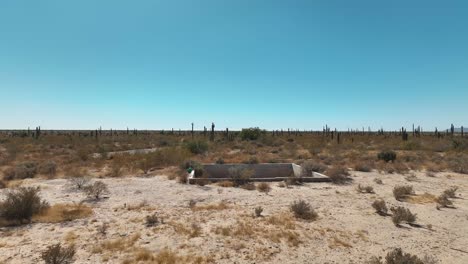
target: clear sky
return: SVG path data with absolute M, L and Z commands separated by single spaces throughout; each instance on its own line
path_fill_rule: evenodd
M 125 128 L 152 129 L 189 128 L 192 121 L 198 130 L 214 122 L 219 129 L 255 126 L 267 128 L 321 129 L 324 124 L 341 129 L 367 127 L 392 129 L 417 123 L 427 129 L 448 128 L 452 122 L 457 126 L 468 125 L 468 1 L 398 0 L 394 1 L 366 0 L 281 1 L 245 0 L 83 0 L 75 1 L 53 0 L 0 0 L 0 128 L 20 128 L 40 126 L 45 129 L 64 129 Z

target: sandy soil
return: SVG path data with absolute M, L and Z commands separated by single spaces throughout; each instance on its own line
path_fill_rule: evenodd
M 451 173 L 441 173 L 429 178 L 422 173 L 415 173 L 418 180 L 409 182 L 404 175 L 353 172 L 353 184 L 340 186 L 329 183 L 313 183 L 287 188 L 278 187 L 278 183 L 272 183 L 272 191 L 268 194 L 236 188 L 224 188 L 213 185 L 201 186 L 182 185 L 163 176 L 147 178 L 135 177 L 130 178 L 102 179 L 109 186 L 110 194 L 99 202 L 86 202 L 95 209 L 92 217 L 57 224 L 37 223 L 15 228 L 2 228 L 0 232 L 0 262 L 11 263 L 31 263 L 40 261 L 40 252 L 49 245 L 58 242 L 75 244 L 77 249 L 76 263 L 121 263 L 126 259 L 132 259 L 137 251 L 143 248 L 156 254 L 166 248 L 179 255 L 199 256 L 214 263 L 363 263 L 372 256 L 382 256 L 395 247 L 419 256 L 429 255 L 438 259 L 440 263 L 468 263 L 468 216 L 468 176 Z M 392 193 L 393 186 L 401 184 L 412 184 L 418 196 L 426 193 L 438 195 L 451 186 L 459 186 L 458 198 L 453 200 L 456 209 L 437 209 L 434 202 L 422 203 L 396 201 Z M 25 181 L 24 185 L 41 186 L 41 196 L 51 204 L 77 202 L 85 199 L 85 195 L 71 189 L 66 180 L 61 179 L 47 180 L 32 179 Z M 386 199 L 388 207 L 401 204 L 417 214 L 417 222 L 421 227 L 404 226 L 399 228 L 392 223 L 391 218 L 376 214 L 370 204 L 377 198 Z M 311 203 L 319 215 L 318 220 L 309 222 L 292 218 L 288 205 L 298 199 L 303 199 Z M 103 249 L 102 244 L 111 241 L 130 239 L 135 234 L 141 235 L 121 249 Z M 154 212 L 163 219 L 164 223 L 151 227 L 145 227 L 145 217 Z M 355 190 L 358 183 L 373 186 L 376 194 L 360 194 Z M 264 208 L 263 217 L 253 218 L 254 208 L 260 206 Z M 96 230 L 104 223 L 108 223 L 109 227 L 105 235 Z M 193 209 L 189 207 L 190 198 L 196 200 L 197 204 Z M 373 182 L 376 177 L 382 179 L 382 185 Z M 222 201 L 228 207 L 216 206 Z M 6 190 L 0 190 L 1 199 Z

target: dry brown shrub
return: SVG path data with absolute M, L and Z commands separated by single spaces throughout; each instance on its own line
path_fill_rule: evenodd
M 351 248 L 353 247 L 350 243 L 345 241 L 337 236 L 334 236 L 329 242 L 329 247 L 332 248 L 336 248 L 340 247 Z
M 194 211 L 212 210 L 224 210 L 229 209 L 229 205 L 226 202 L 222 201 L 216 204 L 200 205 L 196 205 L 190 208 Z
M 372 207 L 376 210 L 376 214 L 377 213 L 380 215 L 386 216 L 388 212 L 388 210 L 385 201 L 382 199 L 378 199 L 380 200 L 376 200 L 372 203 Z
M 444 190 L 444 192 L 443 193 L 448 196 L 446 197 L 452 198 L 456 198 L 456 192 L 458 189 L 458 187 L 456 186 L 453 187 L 449 187 L 451 188 Z
M 393 223 L 397 226 L 399 226 L 401 222 L 405 222 L 410 224 L 415 222 L 416 220 L 416 214 L 413 214 L 409 209 L 399 206 L 397 207 L 393 207 L 390 209 L 392 212 L 392 219 Z
M 86 205 L 79 203 L 81 204 L 56 204 L 50 207 L 39 214 L 34 216 L 32 219 L 34 222 L 51 223 L 56 223 L 70 221 L 77 219 L 85 218 L 91 216 L 93 212 L 92 208 Z
M 340 166 L 336 166 L 326 171 L 325 173 L 330 179 L 333 183 L 338 184 L 344 184 L 350 181 L 349 174 L 348 170 L 345 168 Z
M 123 238 L 118 238 L 113 240 L 107 241 L 102 242 L 98 248 L 98 250 L 100 249 L 101 251 L 104 250 L 112 252 L 121 252 L 126 250 L 132 247 L 140 237 L 141 235 L 138 233 L 129 237 Z
M 316 220 L 318 216 L 316 212 L 314 210 L 309 203 L 303 200 L 297 200 L 299 201 L 294 201 L 290 206 L 290 210 L 293 212 L 295 217 L 298 218 L 306 220 L 312 220 L 312 221 Z
M 251 190 L 255 190 L 256 188 L 255 184 L 250 182 L 245 184 L 244 184 L 240 186 L 243 189 L 251 191 Z
M 412 186 L 408 185 L 404 186 L 395 186 L 393 190 L 393 193 L 396 200 L 401 201 L 411 195 L 414 195 L 414 191 Z
M 371 172 L 372 170 L 372 164 L 369 162 L 360 162 L 358 163 L 357 163 L 353 166 L 354 170 L 364 172 Z
M 75 247 L 71 245 L 67 247 L 62 247 L 60 243 L 53 245 L 49 246 L 48 248 L 41 253 L 41 257 L 44 261 L 47 264 L 67 264 L 72 263 L 75 261 L 73 259 L 76 252 Z
M 271 190 L 270 184 L 265 182 L 260 182 L 262 183 L 259 183 L 256 187 L 259 192 L 263 192 L 268 194 Z
M 360 184 L 359 183 L 357 187 L 356 188 L 356 189 L 358 192 L 359 193 L 374 193 L 374 190 L 372 186 L 364 186 Z
M 221 187 L 234 187 L 234 183 L 231 181 L 221 181 L 219 182 L 218 182 L 215 184 Z
M 449 207 L 453 207 L 453 205 L 452 201 L 449 200 L 449 196 L 445 193 L 436 198 L 436 201 L 440 207 L 444 207 L 448 208 Z

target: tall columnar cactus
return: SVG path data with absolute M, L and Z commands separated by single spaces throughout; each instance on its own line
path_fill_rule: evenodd
M 461 135 L 463 138 L 464 134 L 464 128 L 465 127 L 461 126 Z
M 454 126 L 455 125 L 451 124 L 451 128 L 450 129 L 452 137 L 454 134 L 454 129 L 455 131 Z
M 215 125 L 213 121 L 211 127 L 211 131 L 210 140 L 213 141 L 214 141 L 214 133 Z
M 194 137 L 194 124 L 192 121 L 191 126 L 191 134 L 193 140 Z

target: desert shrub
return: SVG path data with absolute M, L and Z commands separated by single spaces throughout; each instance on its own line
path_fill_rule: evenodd
M 452 207 L 453 205 L 452 201 L 449 200 L 449 196 L 447 194 L 443 193 L 443 194 L 437 197 L 436 200 L 436 201 L 440 207 Z
M 376 200 L 372 203 L 372 207 L 376 210 L 376 214 L 377 213 L 384 216 L 387 215 L 388 211 L 388 209 L 384 200 L 382 199 L 378 199 L 380 200 Z
M 327 170 L 325 174 L 329 177 L 332 182 L 336 184 L 344 184 L 350 181 L 349 174 L 348 170 L 346 168 L 338 166 L 339 167 L 334 167 L 330 169 Z
M 446 197 L 452 198 L 456 198 L 456 192 L 458 189 L 458 187 L 456 186 L 452 187 L 449 187 L 451 188 L 445 190 L 443 193 L 446 195 L 448 196 Z
M 305 176 L 313 176 L 313 172 L 316 172 L 323 173 L 327 168 L 328 167 L 320 163 L 311 160 L 307 160 L 309 161 L 306 161 L 301 165 L 302 169 L 302 174 Z
M 177 182 L 183 184 L 187 184 L 188 178 L 188 174 L 186 173 L 181 173 L 177 178 Z
M 298 218 L 308 220 L 315 220 L 318 216 L 309 203 L 303 200 L 297 200 L 299 201 L 294 201 L 290 206 L 290 210 L 293 212 L 295 217 Z
M 303 177 L 301 176 L 297 176 L 293 175 L 291 176 L 290 176 L 286 179 L 285 184 L 289 186 L 292 185 L 302 185 L 303 183 Z
M 197 141 L 192 141 L 187 143 L 187 148 L 191 153 L 196 154 L 202 154 L 208 151 L 208 143 L 204 141 L 195 140 Z
M 9 221 L 16 221 L 20 223 L 24 221 L 30 221 L 33 215 L 40 213 L 49 207 L 48 203 L 41 199 L 39 195 L 39 188 L 27 187 L 20 187 L 19 189 L 11 191 L 6 194 L 6 199 L 0 203 L 0 217 L 1 217 Z
M 376 178 L 375 177 L 374 182 L 381 185 L 382 183 L 383 185 L 383 181 L 379 178 Z
M 370 163 L 361 162 L 354 165 L 354 170 L 364 172 L 370 172 L 372 171 L 372 167 L 371 167 Z
M 248 164 L 258 164 L 259 162 L 258 158 L 254 156 L 250 156 L 248 159 L 243 162 L 243 163 Z
M 33 178 L 37 173 L 37 164 L 33 162 L 25 162 L 15 166 L 14 168 L 9 168 L 4 171 L 4 179 L 9 180 L 18 179 Z
M 194 208 L 196 206 L 197 202 L 196 200 L 192 199 L 190 199 L 189 202 L 189 208 Z
M 416 256 L 408 253 L 404 253 L 401 249 L 402 248 L 397 248 L 387 254 L 385 258 L 386 262 L 386 264 L 425 264 L 423 261 Z
M 260 129 L 261 128 L 256 127 L 254 128 L 243 128 L 240 133 L 240 136 L 242 140 L 256 140 L 265 132 Z
M 374 193 L 373 187 L 371 186 L 363 186 L 360 184 L 358 184 L 358 186 L 356 188 L 359 193 Z
M 259 183 L 256 187 L 259 192 L 269 193 L 271 190 L 270 184 L 265 182 L 260 182 L 262 183 Z
M 157 225 L 163 222 L 162 221 L 160 218 L 159 219 L 156 213 L 154 213 L 150 215 L 147 215 L 145 219 L 145 223 L 146 227 L 152 227 Z
M 219 158 L 214 162 L 217 164 L 224 164 L 225 163 L 224 159 L 220 157 L 221 158 Z
M 68 180 L 72 187 L 78 190 L 82 190 L 89 184 L 90 180 L 90 178 L 89 177 L 81 176 L 76 176 L 78 177 L 73 177 L 68 179 Z
M 114 161 L 111 165 L 107 173 L 106 172 L 106 176 L 111 177 L 118 177 L 122 176 L 123 172 L 123 168 L 122 165 Z
M 229 175 L 231 179 L 231 180 L 236 187 L 243 185 L 249 182 L 250 179 L 254 172 L 253 171 L 246 168 L 238 167 L 232 167 L 228 169 Z
M 414 195 L 414 191 L 412 186 L 408 185 L 404 186 L 395 186 L 393 190 L 393 193 L 396 200 L 400 201 L 407 197 L 407 196 Z
M 255 184 L 250 182 L 246 183 L 240 186 L 243 189 L 251 191 L 251 190 L 255 190 L 256 188 Z
M 397 226 L 399 226 L 401 222 L 412 223 L 414 223 L 416 220 L 416 214 L 413 214 L 409 209 L 399 206 L 397 207 L 393 207 L 390 209 L 392 212 L 392 219 L 393 223 Z
M 260 206 L 259 206 L 254 209 L 255 215 L 256 217 L 260 217 L 262 216 L 263 208 Z
M 217 183 L 218 186 L 223 187 L 234 187 L 234 183 L 231 181 L 221 181 Z
M 3 172 L 3 179 L 6 180 L 13 180 L 15 177 L 15 168 L 13 167 L 10 167 L 6 168 Z
M 40 174 L 46 175 L 50 177 L 52 177 L 56 175 L 57 168 L 57 164 L 53 161 L 47 161 L 47 162 L 40 164 L 38 170 Z
M 0 189 L 6 188 L 7 186 L 8 185 L 4 182 L 6 181 L 0 180 Z
M 45 250 L 41 253 L 41 257 L 45 262 L 47 264 L 69 264 L 74 262 L 75 249 L 73 245 L 71 245 L 67 247 L 62 247 L 60 243 L 50 246 Z
M 107 186 L 104 182 L 100 181 L 97 181 L 92 184 L 87 186 L 83 189 L 88 196 L 92 197 L 97 200 L 99 200 L 103 194 L 105 194 L 109 193 L 108 187 Z
M 380 160 L 384 160 L 386 162 L 395 161 L 397 156 L 397 155 L 394 151 L 388 150 L 384 151 L 380 151 L 382 152 L 378 153 L 377 158 Z

